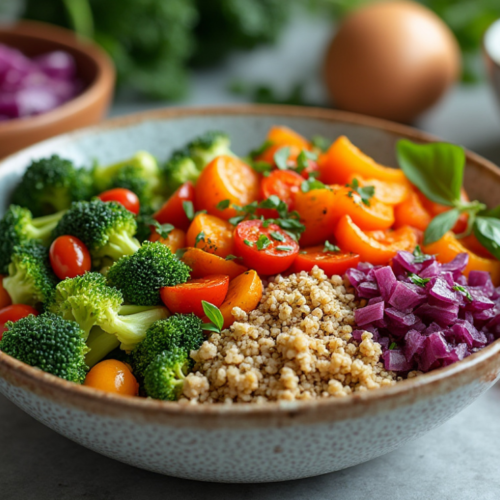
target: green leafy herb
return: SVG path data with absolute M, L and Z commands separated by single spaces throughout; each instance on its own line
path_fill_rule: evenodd
M 408 276 L 413 283 L 421 287 L 425 287 L 426 283 L 430 282 L 430 278 L 422 278 L 419 276 L 413 273 L 409 273 Z
M 202 231 L 196 236 L 195 241 L 195 248 L 200 241 L 205 241 L 205 237 L 206 237 L 204 232 Z
M 328 139 L 322 136 L 318 135 L 314 136 L 313 136 L 311 140 L 312 144 L 315 148 L 319 149 L 325 153 L 328 149 L 331 143 Z
M 221 331 L 224 324 L 224 319 L 222 314 L 220 310 L 214 305 L 202 299 L 202 305 L 204 312 L 206 316 L 211 322 L 213 326 L 215 326 L 217 332 Z M 206 327 L 211 324 L 204 324 L 203 327 L 206 330 L 215 331 L 210 328 Z
M 309 252 L 305 251 L 299 251 L 299 254 L 304 255 L 305 255 Z
M 430 256 L 423 253 L 421 249 L 420 245 L 417 245 L 414 250 L 413 252 L 414 260 L 415 263 L 422 263 L 431 258 Z
M 273 145 L 273 142 L 269 140 L 266 140 L 257 148 L 251 151 L 250 150 L 249 156 L 253 159 L 254 159 L 264 153 L 267 149 Z
M 258 239 L 256 243 L 257 250 L 261 251 L 265 249 L 271 244 L 271 240 L 264 234 L 260 234 Z
M 162 238 L 167 238 L 172 231 L 172 230 L 176 228 L 171 224 L 167 223 L 163 224 L 158 223 L 160 222 L 155 221 L 155 223 L 153 224 L 156 231 L 160 236 Z
M 477 217 L 474 227 L 474 234 L 481 244 L 493 255 L 498 259 L 500 259 L 500 220 L 492 217 Z
M 253 245 L 253 243 L 246 239 L 244 239 L 244 244 L 250 247 L 254 246 Z
M 336 245 L 331 243 L 327 240 L 324 245 L 323 252 L 339 252 L 340 250 L 340 248 Z
M 192 202 L 191 201 L 187 201 L 183 200 L 182 205 L 183 209 L 188 219 L 192 221 L 194 218 L 195 213 L 194 212 L 194 207 Z
M 458 291 L 464 294 L 467 299 L 471 302 L 473 301 L 473 298 L 469 291 L 464 287 L 460 285 L 454 285 L 453 288 L 453 290 Z
M 322 189 L 329 189 L 330 191 L 330 188 L 320 181 L 312 177 L 309 177 L 309 179 L 301 183 L 301 191 L 305 193 L 306 193 L 313 190 Z
M 230 205 L 231 203 L 229 199 L 227 199 L 220 201 L 216 206 L 216 207 L 218 210 L 222 210 L 227 209 Z
M 187 251 L 186 247 L 185 248 L 179 249 L 175 252 L 175 255 L 179 260 L 183 258 L 183 257 Z
M 263 174 L 264 176 L 268 176 L 273 169 L 273 165 L 267 162 L 263 161 L 255 161 L 250 163 L 250 164 L 252 168 L 255 172 Z
M 297 158 L 297 166 L 295 170 L 296 172 L 300 174 L 309 167 L 309 160 L 313 160 L 313 161 L 317 160 L 317 155 L 311 152 L 306 150 L 302 150 L 299 154 Z
M 286 238 L 280 233 L 276 231 L 272 231 L 271 230 L 270 235 L 273 239 L 277 241 L 284 242 Z
M 292 251 L 293 249 L 293 247 L 289 246 L 279 246 L 275 247 L 276 250 L 285 252 Z
M 396 343 L 394 342 L 392 342 L 389 347 L 389 350 L 393 350 L 397 348 L 398 347 Z
M 290 147 L 286 146 L 284 146 L 276 151 L 274 155 L 274 161 L 276 165 L 280 170 L 284 170 L 288 169 L 288 159 L 290 155 Z
M 453 228 L 457 221 L 460 216 L 460 211 L 457 209 L 451 209 L 440 214 L 433 219 L 432 220 L 426 229 L 424 236 L 424 245 L 428 245 L 442 238 L 444 234 Z
M 351 198 L 354 191 L 360 196 L 361 200 L 366 206 L 370 206 L 370 199 L 374 196 L 375 192 L 374 186 L 368 186 L 360 187 L 359 182 L 355 177 L 350 184 L 345 185 L 352 190 L 348 194 Z
M 227 261 L 231 261 L 237 259 L 238 259 L 238 257 L 234 255 L 230 254 L 225 257 L 226 262 Z

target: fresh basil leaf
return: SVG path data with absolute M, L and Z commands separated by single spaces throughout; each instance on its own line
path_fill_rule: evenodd
M 267 140 L 263 143 L 257 148 L 251 151 L 250 150 L 249 156 L 253 159 L 262 154 L 270 147 L 274 144 L 273 143 L 272 141 Z
M 297 166 L 295 170 L 298 174 L 300 174 L 306 169 L 309 167 L 309 162 L 304 150 L 302 150 L 299 154 L 297 158 Z
M 231 203 L 229 199 L 227 199 L 220 201 L 216 206 L 216 207 L 218 210 L 222 210 L 227 209 L 230 205 Z
M 284 242 L 286 239 L 282 234 L 276 231 L 272 231 L 271 230 L 270 235 L 274 240 L 281 242 Z
M 321 150 L 321 151 L 325 152 L 329 149 L 331 142 L 331 141 L 324 137 L 319 135 L 317 135 L 312 137 L 311 142 L 314 147 Z
M 320 181 L 316 179 L 310 177 L 309 179 L 301 183 L 301 191 L 305 193 L 306 193 L 313 190 L 322 189 L 330 189 L 330 188 Z
M 315 161 L 317 161 L 318 157 L 318 155 L 312 151 L 304 150 L 302 150 L 302 151 L 306 157 L 310 160 Z
M 195 214 L 194 213 L 194 207 L 192 202 L 184 200 L 182 203 L 182 206 L 184 211 L 186 215 L 189 220 L 193 220 Z
M 336 245 L 331 243 L 327 240 L 324 245 L 323 252 L 339 252 L 340 250 L 340 248 Z
M 245 219 L 245 215 L 240 215 L 242 216 L 237 216 L 233 217 L 228 220 L 229 223 L 235 226 L 237 225 Z
M 283 201 L 276 195 L 271 195 L 271 196 L 259 203 L 259 208 L 272 209 L 277 209 Z
M 477 217 L 474 226 L 474 234 L 481 244 L 493 255 L 498 259 L 500 259 L 500 220 L 492 217 L 481 217 Z
M 205 314 L 210 321 L 217 327 L 219 332 L 222 328 L 224 323 L 224 319 L 222 314 L 220 310 L 214 305 L 202 299 L 202 306 Z
M 480 216 L 489 217 L 500 219 L 500 204 L 492 209 L 488 209 L 484 210 L 479 213 Z
M 426 229 L 424 235 L 424 245 L 428 245 L 437 241 L 443 237 L 445 233 L 452 229 L 457 221 L 460 215 L 459 209 L 451 209 L 440 214 L 433 219 L 432 220 Z
M 251 163 L 251 166 L 255 172 L 260 173 L 261 173 L 265 176 L 268 176 L 273 169 L 273 165 L 267 162 L 263 161 L 257 161 Z
M 452 206 L 460 202 L 460 193 L 463 181 L 463 175 L 465 164 L 465 154 L 463 149 L 459 146 L 447 143 L 416 144 L 408 140 L 404 139 L 398 141 L 396 149 L 399 164 L 408 179 L 430 200 L 443 205 Z
M 264 234 L 260 234 L 258 240 L 257 238 L 256 246 L 258 251 L 260 251 L 265 249 L 271 244 L 271 240 Z
M 221 331 L 217 326 L 212 323 L 206 323 L 202 324 L 202 330 L 211 332 L 218 333 Z
M 287 162 L 290 155 L 290 147 L 286 146 L 284 146 L 276 151 L 274 155 L 274 161 L 276 165 L 280 170 L 284 170 L 288 169 L 288 165 Z
M 167 238 L 169 235 L 175 228 L 172 224 L 167 223 L 163 224 L 161 224 L 155 220 L 153 225 L 156 231 L 162 239 L 163 238 Z
M 200 241 L 205 241 L 205 234 L 202 230 L 196 237 L 195 240 L 195 246 L 194 244 L 195 248 Z

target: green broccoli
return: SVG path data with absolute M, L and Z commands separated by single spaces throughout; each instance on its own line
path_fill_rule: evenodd
M 183 349 L 186 353 L 190 361 L 189 355 L 191 351 L 199 349 L 205 339 L 202 329 L 202 322 L 198 317 L 193 314 L 184 315 L 176 314 L 166 319 L 158 321 L 151 325 L 147 331 L 144 339 L 132 353 L 132 359 L 135 374 L 143 379 L 146 368 L 154 359 L 158 355 L 165 350 L 170 351 L 175 348 Z
M 98 327 L 94 327 L 91 332 L 87 340 L 87 346 L 89 350 L 85 357 L 85 361 L 88 367 L 90 368 L 106 357 L 108 354 L 116 350 L 120 353 L 126 354 L 125 352 L 119 349 L 120 342 L 115 335 L 107 333 Z M 117 359 L 115 357 L 111 359 Z
M 45 313 L 38 316 L 30 315 L 15 322 L 7 322 L 7 329 L 0 343 L 0 350 L 9 355 L 29 365 L 69 381 L 82 384 L 88 369 L 84 359 L 87 349 L 80 327 L 76 322 L 66 320 L 54 314 Z
M 172 286 L 186 282 L 189 278 L 190 268 L 176 257 L 167 246 L 159 242 L 150 242 L 146 241 L 135 254 L 122 258 L 114 264 L 107 273 L 108 283 L 121 291 L 126 301 L 132 304 L 146 306 L 161 304 L 160 289 L 166 286 Z
M 147 396 L 154 399 L 176 401 L 182 392 L 184 383 L 185 375 L 189 372 L 190 364 L 188 356 L 184 350 L 179 348 L 174 348 L 169 351 L 164 351 L 160 354 L 150 363 L 145 372 L 144 383 L 144 389 Z
M 117 202 L 104 202 L 96 198 L 89 202 L 82 201 L 73 204 L 60 220 L 53 233 L 54 238 L 63 235 L 71 235 L 80 239 L 87 247 L 91 254 L 94 267 L 98 267 L 108 261 L 113 262 L 125 255 L 131 255 L 140 248 L 140 244 L 133 236 L 137 230 L 137 225 L 134 215 Z
M 45 245 L 49 244 L 51 240 L 51 233 L 62 216 L 64 212 L 60 212 L 50 215 L 33 219 L 30 210 L 16 205 L 10 205 L 0 222 L 0 273 L 6 274 L 8 271 L 8 266 L 11 260 L 12 252 L 15 246 L 30 240 L 36 240 Z
M 137 229 L 135 237 L 141 244 L 151 236 L 152 232 L 151 226 L 154 226 L 156 222 L 153 217 L 154 211 L 152 208 L 153 207 L 141 205 L 139 213 L 136 217 Z
M 165 185 L 167 186 L 168 194 L 171 194 L 183 184 L 188 181 L 196 183 L 200 173 L 195 163 L 190 157 L 187 150 L 180 150 L 173 153 L 173 154 L 163 167 L 163 172 L 165 179 Z
M 24 174 L 20 183 L 13 192 L 11 203 L 28 208 L 35 217 L 46 215 L 70 208 L 71 202 L 89 199 L 93 193 L 92 179 L 89 171 L 84 169 L 77 169 L 71 161 L 53 155 L 49 158 L 33 161 Z
M 38 242 L 33 240 L 14 247 L 12 254 L 12 259 L 8 269 L 9 275 L 3 280 L 3 285 L 9 294 L 14 304 L 25 304 L 33 306 L 38 306 L 41 304 L 49 303 L 53 297 L 58 280 L 52 270 L 49 260 L 48 249 Z
M 205 166 L 218 156 L 225 155 L 234 156 L 230 149 L 230 141 L 229 137 L 226 133 L 218 131 L 209 131 L 187 143 L 186 149 L 189 153 L 189 155 L 196 165 L 200 172 Z

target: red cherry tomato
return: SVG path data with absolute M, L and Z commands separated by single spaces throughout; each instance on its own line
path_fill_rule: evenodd
M 291 170 L 273 170 L 269 176 L 262 179 L 260 190 L 261 199 L 266 199 L 273 195 L 277 196 L 288 205 L 289 209 L 292 207 L 294 199 L 294 194 L 299 190 L 301 185 L 304 180 L 302 176 Z
M 4 333 L 7 329 L 5 325 L 8 321 L 16 322 L 20 319 L 32 314 L 36 316 L 40 313 L 31 306 L 22 304 L 16 304 L 14 305 L 10 305 L 0 310 L 0 341 L 2 338 Z
M 310 177 L 311 173 L 316 172 L 319 170 L 318 164 L 314 161 L 312 160 L 308 160 L 308 167 L 305 168 L 301 173 L 301 174 L 304 179 L 308 179 Z
M 123 188 L 115 188 L 104 192 L 98 195 L 98 198 L 105 202 L 114 201 L 121 204 L 128 210 L 136 215 L 139 213 L 140 208 L 140 204 L 138 196 L 130 190 Z
M 184 314 L 193 313 L 201 317 L 205 315 L 201 301 L 204 300 L 218 307 L 222 304 L 227 294 L 229 285 L 229 276 L 223 275 L 210 275 L 203 278 L 189 280 L 188 282 L 174 286 L 161 288 L 160 293 L 162 299 L 167 308 L 173 313 L 177 313 Z
M 195 191 L 192 183 L 188 181 L 178 188 L 173 194 L 153 216 L 160 224 L 169 223 L 186 232 L 191 222 L 188 218 L 183 207 L 183 202 L 190 202 L 194 204 Z
M 353 253 L 340 251 L 336 252 L 330 251 L 324 251 L 324 245 L 320 245 L 307 248 L 302 248 L 292 265 L 291 271 L 297 273 L 301 271 L 305 271 L 309 272 L 316 265 L 324 271 L 328 276 L 337 275 L 343 275 L 350 267 L 356 267 L 360 260 L 360 255 Z
M 290 267 L 299 251 L 299 244 L 293 239 L 276 224 L 270 224 L 265 228 L 261 220 L 248 220 L 238 224 L 234 232 L 234 250 L 236 254 L 242 258 L 246 266 L 255 270 L 262 275 L 269 275 L 281 273 Z
M 57 277 L 62 280 L 68 278 L 72 278 L 79 275 L 83 275 L 86 272 L 91 270 L 91 259 L 90 254 L 86 246 L 75 236 L 64 235 L 57 238 L 51 245 L 49 255 L 52 268 Z

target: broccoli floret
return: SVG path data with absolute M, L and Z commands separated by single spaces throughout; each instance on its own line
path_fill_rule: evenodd
M 33 306 L 38 306 L 41 304 L 50 303 L 55 291 L 55 287 L 58 281 L 51 268 L 49 260 L 48 249 L 40 243 L 36 241 L 28 241 L 28 242 L 15 246 L 12 253 L 12 259 L 8 269 L 8 276 L 3 280 L 3 285 L 9 294 L 14 304 L 25 304 Z
M 198 317 L 193 314 L 184 315 L 176 314 L 166 319 L 156 322 L 147 330 L 145 338 L 132 353 L 132 357 L 135 374 L 142 378 L 148 365 L 163 351 L 170 351 L 175 348 L 184 349 L 192 365 L 193 361 L 189 357 L 190 351 L 199 349 L 205 339 L 202 329 L 202 322 Z
M 62 216 L 64 212 L 60 212 L 50 215 L 33 219 L 30 211 L 26 208 L 21 207 L 17 205 L 10 205 L 0 222 L 0 273 L 7 274 L 8 270 L 8 266 L 11 260 L 12 252 L 15 246 L 30 240 L 36 240 L 45 245 L 49 244 L 51 240 L 51 233 Z
M 167 186 L 168 194 L 171 194 L 183 184 L 188 181 L 196 183 L 200 173 L 195 163 L 190 157 L 187 150 L 175 151 L 170 159 L 165 164 L 163 167 L 163 171 L 165 179 L 165 185 Z
M 53 233 L 54 238 L 63 235 L 71 235 L 80 239 L 87 247 L 92 257 L 94 267 L 99 267 L 106 260 L 113 262 L 125 255 L 132 255 L 140 246 L 139 242 L 132 236 L 136 233 L 137 227 L 134 215 L 117 202 L 104 202 L 96 198 L 89 202 L 82 201 L 73 204 L 60 220 Z
M 159 242 L 150 242 L 146 241 L 134 255 L 123 257 L 110 268 L 107 275 L 109 284 L 121 290 L 126 301 L 136 305 L 150 306 L 161 304 L 160 289 L 166 286 L 172 286 L 186 282 L 189 278 L 190 268 L 176 257 L 167 246 Z
M 31 366 L 35 367 L 69 381 L 82 384 L 88 369 L 84 359 L 87 349 L 81 329 L 76 322 L 66 320 L 54 314 L 45 313 L 38 316 L 31 315 L 14 322 L 8 322 L 6 330 L 0 343 L 0 350 L 9 355 Z
M 87 346 L 89 350 L 85 357 L 85 361 L 88 367 L 90 368 L 106 357 L 111 352 L 116 351 L 125 355 L 128 356 L 125 351 L 119 350 L 120 342 L 115 335 L 107 333 L 98 327 L 94 327 L 91 332 L 87 340 Z M 111 359 L 118 359 L 115 357 Z
M 136 218 L 137 228 L 136 232 L 135 237 L 141 244 L 151 236 L 152 232 L 151 226 L 156 222 L 153 217 L 154 211 L 151 206 L 147 206 L 141 205 L 139 213 Z
M 189 358 L 184 349 L 174 348 L 170 351 L 164 351 L 155 358 L 149 365 L 146 370 L 144 380 L 144 389 L 147 396 L 154 399 L 176 401 L 182 392 L 185 376 L 189 370 Z
M 33 161 L 24 174 L 20 183 L 13 192 L 11 202 L 29 209 L 35 217 L 46 215 L 69 208 L 72 202 L 89 199 L 93 193 L 92 179 L 89 171 L 82 169 L 77 169 L 71 161 L 53 155 L 49 158 Z
M 229 137 L 226 133 L 218 131 L 209 131 L 189 142 L 186 147 L 190 156 L 200 171 L 217 156 L 225 155 L 234 156 L 230 149 L 230 141 Z

